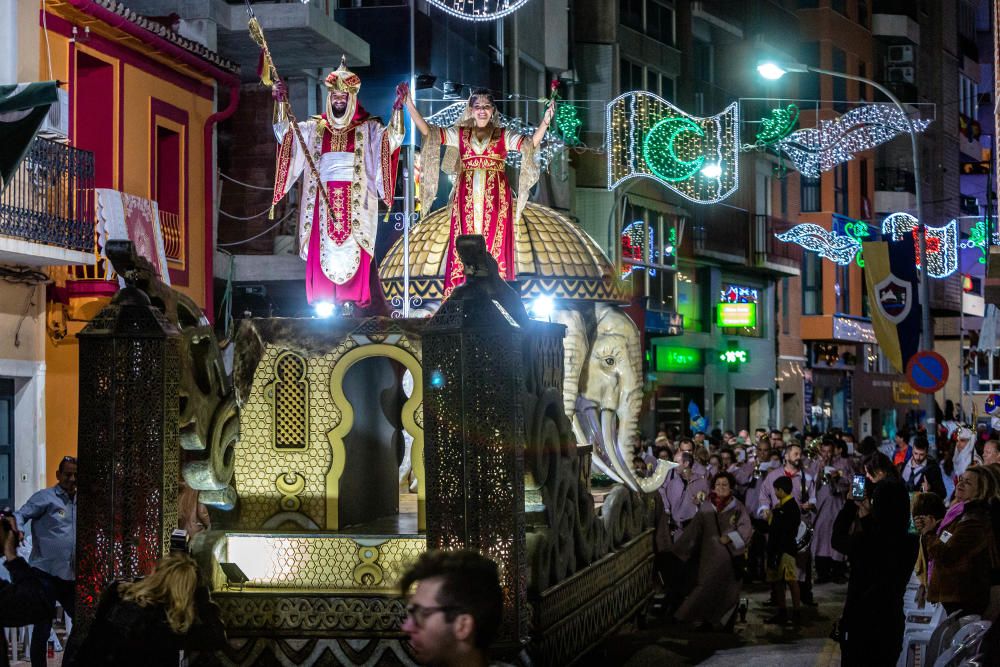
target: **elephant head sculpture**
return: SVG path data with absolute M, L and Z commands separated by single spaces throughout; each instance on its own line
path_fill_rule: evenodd
M 659 460 L 652 476 L 638 477 L 632 468 L 633 446 L 638 437 L 638 420 L 642 404 L 641 344 L 638 328 L 624 312 L 610 304 L 598 303 L 571 309 L 558 309 L 553 314 L 553 321 L 566 325 L 564 377 L 564 405 L 566 413 L 571 419 L 578 442 L 592 444 L 594 448 L 593 463 L 604 473 L 634 490 L 649 493 L 661 486 L 671 465 Z

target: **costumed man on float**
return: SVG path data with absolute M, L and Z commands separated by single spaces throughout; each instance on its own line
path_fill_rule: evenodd
M 539 168 L 534 156 L 553 118 L 555 103 L 551 100 L 539 126 L 531 136 L 521 135 L 500 126 L 493 95 L 486 88 L 472 91 L 462 115 L 453 126 L 445 128 L 429 125 L 419 112 L 410 96 L 405 97 L 408 112 L 423 137 L 421 156 L 423 180 L 421 187 L 422 209 L 428 211 L 436 196 L 439 169 L 456 177 L 449 201 L 451 226 L 444 278 L 445 297 L 465 281 L 464 268 L 458 255 L 456 242 L 459 235 L 483 235 L 487 249 L 497 262 L 500 275 L 506 281 L 516 280 L 514 248 L 515 232 L 531 189 L 538 180 Z M 519 151 L 522 156 L 516 203 L 512 201 L 511 189 L 505 174 L 505 162 L 509 151 Z M 440 156 L 440 145 L 446 146 L 444 162 Z
M 326 302 L 340 305 L 342 315 L 355 315 L 372 303 L 373 290 L 380 290 L 376 268 L 373 264 L 380 200 L 392 207 L 400 146 L 405 138 L 402 111 L 403 99 L 408 92 L 406 84 L 400 84 L 388 127 L 366 112 L 359 102 L 360 77 L 346 68 L 346 58 L 342 58 L 340 66 L 325 79 L 328 94 L 324 114 L 293 124 L 290 119 L 287 88 L 280 80 L 275 82 L 272 90 L 276 103 L 274 131 L 279 143 L 273 202 L 277 203 L 301 177 L 302 185 L 298 223 L 299 256 L 306 261 L 306 296 L 310 304 Z

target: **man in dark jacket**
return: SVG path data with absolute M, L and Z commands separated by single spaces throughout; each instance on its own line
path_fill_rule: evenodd
M 847 503 L 835 522 L 833 547 L 849 556 L 851 567 L 845 604 L 840 626 L 843 666 L 881 667 L 895 665 L 901 649 L 904 627 L 903 596 L 916 559 L 917 539 L 908 533 L 910 517 L 908 494 L 893 463 L 880 451 L 865 457 L 864 468 L 868 481 L 865 498 Z
M 795 557 L 797 552 L 796 537 L 801 520 L 801 512 L 792 495 L 792 480 L 787 476 L 781 476 L 773 480 L 773 487 L 778 503 L 769 513 L 767 531 L 768 536 L 766 551 L 767 578 L 772 587 L 772 597 L 777 602 L 778 610 L 774 616 L 765 620 L 766 623 L 783 625 L 789 621 L 786 599 L 784 590 L 787 584 L 792 597 L 793 609 L 791 620 L 797 625 L 801 619 L 801 597 Z
M 0 667 L 8 667 L 9 663 L 6 640 L 2 627 L 18 627 L 32 624 L 48 618 L 52 610 L 52 603 L 46 595 L 39 577 L 17 552 L 19 536 L 13 516 L 0 512 L 0 541 L 5 559 L 4 564 L 11 576 L 11 583 L 0 580 Z
M 947 494 L 943 480 L 943 474 L 937 462 L 928 456 L 928 442 L 925 437 L 919 436 L 914 439 L 910 460 L 897 466 L 902 480 L 906 487 L 908 492 L 928 492 L 935 493 L 943 500 L 947 500 Z

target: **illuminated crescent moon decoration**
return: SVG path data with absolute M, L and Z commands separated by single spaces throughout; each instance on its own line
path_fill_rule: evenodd
M 704 132 L 698 124 L 686 117 L 675 117 L 662 120 L 656 123 L 643 139 L 643 157 L 651 171 L 660 178 L 673 182 L 687 180 L 700 170 L 705 160 L 705 155 L 698 155 L 692 160 L 686 160 L 677 154 L 675 142 L 679 135 L 688 132 L 704 138 Z
M 721 113 L 707 117 L 692 116 L 657 95 L 643 91 L 635 91 L 621 95 L 610 102 L 606 109 L 608 189 L 612 190 L 630 178 L 650 178 L 693 202 L 704 204 L 720 201 L 730 196 L 739 188 L 739 103 L 732 103 Z

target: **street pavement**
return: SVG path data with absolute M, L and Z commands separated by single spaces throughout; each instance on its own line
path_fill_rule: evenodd
M 846 593 L 846 585 L 828 584 L 813 586 L 818 607 L 803 607 L 803 624 L 797 628 L 763 624 L 763 619 L 775 613 L 773 608 L 764 606 L 770 595 L 764 584 L 754 584 L 745 588 L 743 595 L 750 600 L 746 623 L 737 622 L 733 633 L 702 631 L 691 625 L 679 624 L 660 618 L 647 618 L 642 627 L 626 627 L 583 659 L 581 664 L 590 667 L 617 665 L 628 667 L 639 667 L 671 665 L 703 665 L 713 667 L 832 667 L 840 665 L 840 645 L 828 638 L 834 623 L 840 617 Z

